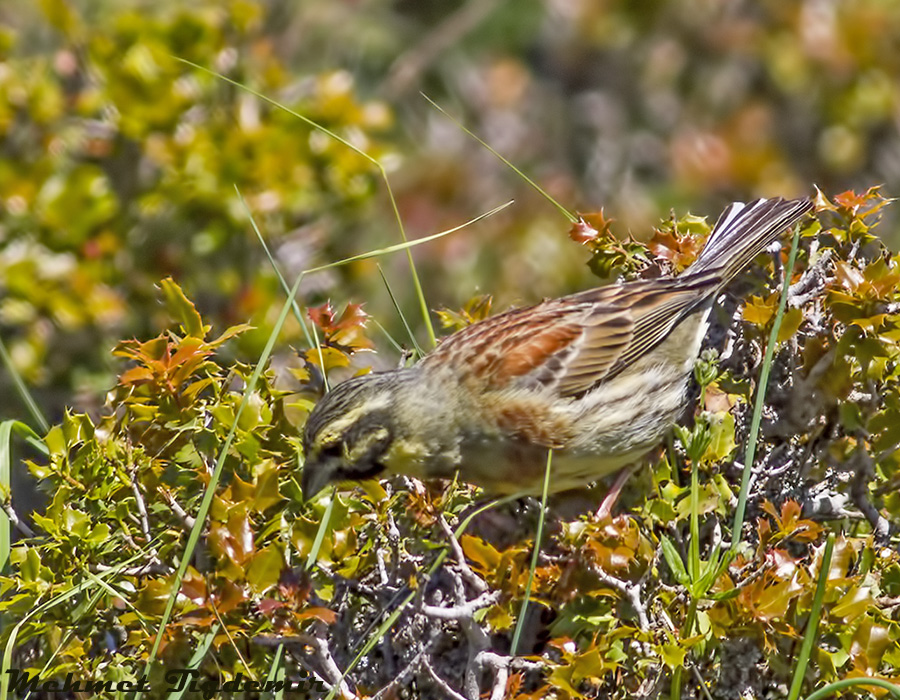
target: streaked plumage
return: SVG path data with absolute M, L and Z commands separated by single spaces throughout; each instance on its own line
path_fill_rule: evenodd
M 771 199 L 730 205 L 721 216 L 697 261 L 678 277 L 631 282 L 594 289 L 507 312 L 472 325 L 443 340 L 436 349 L 411 368 L 367 375 L 340 384 L 320 401 L 308 419 L 304 434 L 306 457 L 302 480 L 304 496 L 310 497 L 330 481 L 367 478 L 384 473 L 403 473 L 422 478 L 458 476 L 495 493 L 539 492 L 548 448 L 554 449 L 551 491 L 560 491 L 581 486 L 634 462 L 659 442 L 683 409 L 686 388 L 706 331 L 708 313 L 719 291 L 768 245 L 813 208 L 809 199 Z

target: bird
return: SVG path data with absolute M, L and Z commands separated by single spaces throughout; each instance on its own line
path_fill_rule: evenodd
M 497 495 L 542 493 L 549 451 L 552 455 L 548 488 L 552 493 L 583 487 L 636 463 L 661 443 L 684 409 L 693 370 L 708 328 L 710 311 L 723 289 L 784 232 L 814 209 L 811 199 L 762 198 L 748 203 L 734 202 L 722 212 L 697 259 L 679 275 L 614 283 L 504 312 L 470 325 L 450 335 L 412 366 L 357 376 L 338 384 L 321 398 L 307 417 L 302 436 L 304 459 L 300 484 L 304 499 L 312 498 L 328 484 L 402 474 L 425 480 L 457 478 Z

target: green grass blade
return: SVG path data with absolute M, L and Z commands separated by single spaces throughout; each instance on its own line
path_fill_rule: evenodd
M 423 98 L 450 120 L 465 133 L 475 140 L 522 178 L 534 189 L 558 209 L 566 219 L 572 223 L 576 223 L 580 220 L 576 215 L 564 207 L 535 182 L 512 163 L 447 112 L 425 93 L 420 93 Z
M 2 339 L 0 339 L 0 359 L 11 377 L 19 395 L 32 417 L 35 423 L 43 434 L 48 432 L 50 428 L 49 424 L 37 404 L 34 400 L 24 381 L 14 365 Z
M 325 536 L 330 529 L 330 523 L 335 501 L 337 497 L 337 488 L 333 487 L 329 501 L 318 528 L 314 542 L 306 561 L 306 570 L 310 570 L 315 566 Z
M 270 250 L 259 228 L 251 211 L 236 184 L 235 189 L 240 202 L 246 213 L 253 229 L 286 295 L 290 293 L 290 287 L 283 276 L 277 263 L 272 255 Z M 295 317 L 300 325 L 306 341 L 310 348 L 314 346 L 313 340 L 301 310 L 295 299 L 291 299 L 291 307 Z
M 692 586 L 698 581 L 700 574 L 699 531 L 699 499 L 698 458 L 691 458 L 691 480 L 690 503 L 690 542 L 688 564 L 688 571 Z
M 220 624 L 215 622 L 210 628 L 206 634 L 204 634 L 189 661 L 185 670 L 195 670 L 199 667 L 209 650 L 218 632 Z M 189 684 L 185 683 L 180 689 L 170 692 L 168 696 L 168 700 L 181 700 Z
M 384 326 L 373 317 L 368 318 L 378 328 L 392 347 L 399 355 L 403 355 L 405 351 L 403 347 L 396 341 Z
M 392 253 L 410 249 L 419 245 L 433 241 L 472 225 L 501 211 L 512 204 L 514 200 L 510 200 L 455 227 L 430 235 L 402 243 L 389 246 L 353 256 L 334 262 L 306 270 L 306 274 L 310 274 L 349 264 L 355 262 L 382 256 Z
M 886 690 L 895 698 L 900 698 L 900 686 L 891 683 L 885 680 L 876 678 L 859 677 L 855 678 L 845 679 L 834 682 L 822 688 L 807 696 L 806 700 L 823 700 L 844 689 L 859 686 L 861 687 L 868 686 L 880 688 Z
M 769 337 L 760 376 L 748 438 L 741 486 L 732 529 L 732 540 L 728 556 L 724 558 L 723 565 L 727 566 L 731 559 L 737 552 L 741 542 L 741 536 L 753 465 L 768 381 L 777 341 L 778 334 L 787 304 L 788 291 L 799 248 L 800 225 L 796 225 L 794 230 L 788 263 L 784 271 L 784 279 L 778 308 Z
M 11 449 L 12 421 L 4 421 L 0 426 L 0 498 L 4 503 L 11 500 Z M 5 572 L 11 550 L 11 521 L 5 510 L 0 510 L 0 572 Z
M 317 353 L 324 390 L 327 393 L 330 389 L 327 373 L 325 369 L 325 363 L 323 355 L 321 343 L 320 343 L 317 330 L 314 324 L 311 329 L 314 344 L 313 345 Z
M 284 680 L 286 675 L 283 660 L 284 646 L 280 643 L 276 648 L 276 650 L 266 678 L 264 687 L 276 682 Z M 283 700 L 284 696 L 283 686 L 273 693 L 269 692 L 263 693 L 262 697 L 274 700 Z
M 809 616 L 800 654 L 797 660 L 788 700 L 797 700 L 800 694 L 813 645 L 816 639 L 828 575 L 830 568 L 835 539 L 835 535 L 832 531 L 827 537 L 821 563 L 817 586 Z
M 24 436 L 32 444 L 39 445 L 46 455 L 47 449 L 35 432 L 27 425 L 20 421 L 10 420 L 0 423 L 0 502 L 5 503 L 11 502 L 12 436 L 14 432 Z M 0 573 L 4 570 L 8 561 L 11 549 L 11 521 L 5 510 L 0 509 Z
M 551 448 L 548 453 L 543 484 L 540 516 L 538 522 L 534 548 L 527 581 L 524 599 L 519 614 L 511 645 L 510 656 L 516 655 L 526 615 L 528 605 L 533 584 L 534 574 L 538 561 L 547 509 L 547 504 L 553 452 Z
M 424 354 L 416 339 L 414 334 L 403 313 L 380 264 L 377 264 L 377 268 L 386 288 L 391 301 L 400 318 L 409 337 L 412 345 L 416 352 L 418 357 L 422 357 Z

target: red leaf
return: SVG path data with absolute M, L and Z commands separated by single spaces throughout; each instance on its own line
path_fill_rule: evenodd
M 269 598 L 266 598 L 259 601 L 258 605 L 260 612 L 267 616 L 271 616 L 276 612 L 287 607 L 285 602 Z

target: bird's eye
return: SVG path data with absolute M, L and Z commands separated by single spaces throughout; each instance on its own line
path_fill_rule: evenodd
M 323 446 L 320 451 L 320 457 L 338 458 L 343 457 L 343 447 L 341 441 L 334 441 Z

